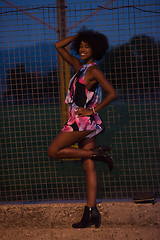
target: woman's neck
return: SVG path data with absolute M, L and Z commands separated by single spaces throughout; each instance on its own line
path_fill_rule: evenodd
M 95 62 L 94 59 L 90 58 L 92 59 L 85 60 L 84 63 L 85 64 L 90 64 Z

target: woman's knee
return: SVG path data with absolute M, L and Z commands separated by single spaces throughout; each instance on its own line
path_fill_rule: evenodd
M 57 152 L 57 151 L 51 143 L 48 148 L 48 156 L 51 158 L 56 158 Z
M 85 173 L 93 171 L 95 171 L 95 164 L 93 160 L 91 159 L 83 159 L 82 166 Z

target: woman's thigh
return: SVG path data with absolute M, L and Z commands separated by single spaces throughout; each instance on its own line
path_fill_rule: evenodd
M 84 131 L 80 132 L 76 131 L 70 132 L 65 132 L 61 131 L 51 143 L 49 147 L 49 149 L 54 149 L 55 152 L 67 147 L 69 147 L 75 144 L 76 143 L 78 143 L 89 134 L 92 132 L 90 131 Z
M 89 150 L 95 148 L 96 144 L 96 137 L 91 137 L 93 138 L 86 138 L 82 139 L 79 143 L 79 147 L 84 149 L 88 149 Z

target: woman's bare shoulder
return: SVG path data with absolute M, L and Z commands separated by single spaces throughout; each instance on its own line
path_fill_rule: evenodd
M 90 75 L 95 77 L 96 76 L 100 74 L 103 74 L 101 70 L 100 69 L 97 64 L 95 65 L 94 65 L 88 68 L 88 74 L 90 74 Z

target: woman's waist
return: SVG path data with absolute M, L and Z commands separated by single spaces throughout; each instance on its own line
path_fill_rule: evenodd
M 93 108 L 94 106 L 94 109 L 97 105 L 97 103 L 95 103 L 85 104 L 84 106 L 78 105 L 77 104 L 73 102 L 74 103 L 67 103 L 70 109 L 74 110 L 78 107 L 87 108 Z

